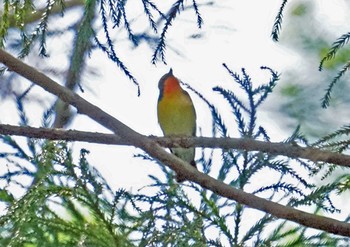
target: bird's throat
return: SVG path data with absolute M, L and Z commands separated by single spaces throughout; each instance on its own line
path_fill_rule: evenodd
M 167 78 L 165 82 L 164 83 L 164 89 L 163 93 L 166 95 L 172 95 L 181 92 L 181 88 L 179 82 L 175 77 L 171 76 L 172 77 Z

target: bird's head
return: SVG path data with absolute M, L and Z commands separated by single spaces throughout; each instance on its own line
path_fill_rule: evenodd
M 163 75 L 159 81 L 158 87 L 160 91 L 161 95 L 166 94 L 170 94 L 182 90 L 180 84 L 179 80 L 173 75 L 173 72 L 172 67 L 167 74 Z

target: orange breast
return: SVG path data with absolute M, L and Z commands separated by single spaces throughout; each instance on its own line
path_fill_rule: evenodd
M 178 93 L 182 91 L 182 89 L 177 78 L 173 76 L 169 76 L 164 82 L 163 95 L 170 95 L 176 93 Z

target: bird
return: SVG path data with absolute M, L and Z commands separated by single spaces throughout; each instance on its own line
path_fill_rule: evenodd
M 159 94 L 157 109 L 158 122 L 163 132 L 164 136 L 196 136 L 196 111 L 192 100 L 189 94 L 180 85 L 180 80 L 173 75 L 173 71 L 171 68 L 170 71 L 161 77 L 158 84 Z M 171 148 L 170 151 L 179 158 L 187 162 L 191 165 L 196 168 L 195 155 L 195 147 L 189 148 Z M 176 181 L 180 183 L 186 180 L 182 175 L 178 174 L 176 176 Z

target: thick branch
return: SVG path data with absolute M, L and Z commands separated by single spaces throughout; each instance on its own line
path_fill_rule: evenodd
M 24 126 L 17 126 L 2 124 L 0 124 L 0 134 L 5 135 L 25 136 L 25 137 L 42 139 L 53 140 L 76 141 L 104 144 L 123 145 L 133 145 L 129 142 L 124 140 L 117 135 L 111 134 L 92 132 L 73 130 L 56 129 L 48 128 L 39 128 Z
M 329 218 L 315 215 L 263 199 L 230 186 L 207 175 L 200 172 L 185 162 L 175 156 L 168 153 L 154 141 L 134 131 L 116 119 L 71 91 L 63 87 L 35 69 L 25 64 L 11 55 L 0 49 L 0 62 L 7 66 L 11 70 L 12 70 L 40 86 L 49 92 L 57 96 L 62 100 L 76 107 L 79 112 L 88 116 L 112 131 L 123 140 L 127 140 L 133 145 L 142 149 L 153 157 L 156 158 L 176 172 L 181 174 L 186 178 L 222 196 L 273 215 L 276 217 L 293 221 L 306 226 L 345 236 L 350 236 L 350 224 L 349 224 Z
M 302 147 L 285 143 L 278 143 L 259 141 L 251 139 L 237 138 L 220 138 L 198 137 L 157 137 L 151 136 L 149 138 L 155 141 L 162 146 L 167 148 L 178 147 L 196 147 L 209 148 L 232 149 L 251 151 L 258 151 L 268 153 L 274 155 L 281 155 L 292 158 L 300 158 L 307 159 L 314 162 L 325 162 L 334 164 L 345 167 L 350 167 L 350 156 L 348 155 L 336 153 L 308 147 Z M 78 141 L 103 144 L 112 145 L 133 145 L 132 143 L 113 134 L 100 133 L 74 130 L 53 129 L 43 128 L 38 128 L 23 126 L 16 126 L 0 124 L 0 134 L 7 135 L 13 135 L 24 136 L 32 138 L 48 139 L 53 140 Z

